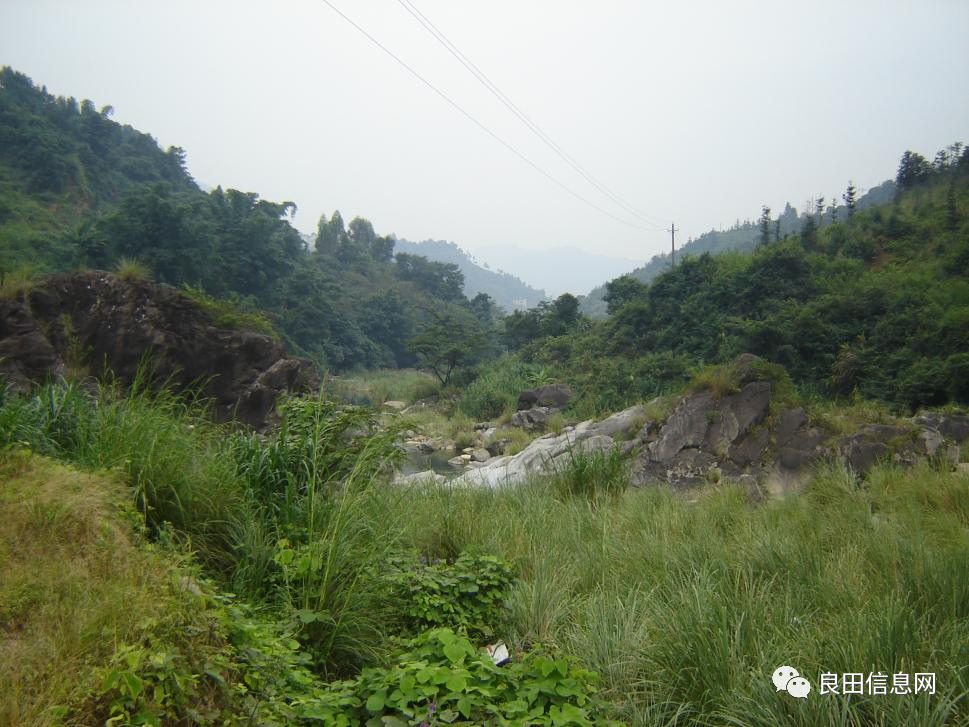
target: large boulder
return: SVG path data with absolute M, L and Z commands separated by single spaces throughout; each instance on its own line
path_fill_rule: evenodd
M 517 404 L 517 411 L 525 410 L 537 407 L 546 407 L 554 409 L 559 409 L 565 406 L 574 395 L 573 389 L 565 384 L 550 384 L 533 389 L 521 391 Z
M 512 417 L 510 422 L 512 426 L 518 427 L 527 431 L 543 431 L 546 427 L 551 410 L 547 407 L 535 407 L 530 409 L 517 411 Z
M 668 462 L 682 449 L 690 447 L 698 447 L 704 442 L 710 423 L 710 415 L 715 406 L 714 396 L 709 392 L 700 392 L 684 397 L 661 428 L 658 437 L 649 447 L 650 460 L 657 462 Z
M 60 275 L 47 278 L 16 300 L 4 301 L 0 307 L 0 376 L 21 390 L 45 377 L 62 375 L 66 363 L 85 365 L 92 375 L 109 373 L 126 385 L 134 381 L 147 365 L 154 380 L 179 387 L 198 386 L 213 405 L 216 415 L 223 419 L 235 418 L 254 427 L 264 426 L 271 417 L 278 397 L 284 392 L 312 390 L 320 385 L 317 372 L 310 360 L 288 357 L 281 343 L 265 333 L 221 327 L 196 302 L 171 286 L 136 280 L 122 280 L 108 273 L 93 272 Z
M 957 444 L 961 444 L 969 439 L 969 416 L 960 412 L 950 412 L 927 411 L 922 413 L 913 420 L 916 425 L 937 431 L 944 437 Z

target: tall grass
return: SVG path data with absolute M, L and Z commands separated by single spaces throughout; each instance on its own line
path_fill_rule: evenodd
M 411 404 L 417 401 L 435 396 L 440 393 L 440 383 L 435 377 L 425 372 L 413 370 L 374 370 L 372 371 L 361 371 L 332 378 L 329 385 L 331 393 L 338 399 L 351 404 L 370 406 L 375 406 L 387 401 L 403 401 Z
M 510 355 L 506 355 L 498 360 L 484 364 L 485 368 L 463 391 L 457 403 L 458 410 L 469 417 L 479 419 L 492 419 L 515 412 L 518 397 L 522 390 L 551 382 L 545 369 L 527 364 Z
M 908 472 L 882 467 L 861 484 L 841 468 L 821 468 L 803 494 L 761 504 L 749 503 L 745 489 L 728 485 L 702 492 L 693 503 L 659 489 L 637 490 L 592 504 L 584 497 L 565 497 L 552 482 L 535 482 L 512 491 L 419 489 L 388 501 L 421 513 L 419 518 L 398 519 L 400 542 L 426 551 L 483 548 L 516 562 L 523 577 L 512 594 L 513 638 L 522 644 L 538 641 L 563 649 L 599 671 L 619 716 L 633 724 L 774 725 L 963 724 L 969 717 L 969 657 L 969 479 L 925 466 Z M 938 674 L 938 694 L 857 698 L 819 694 L 820 672 L 930 672 Z M 815 690 L 805 704 L 775 692 L 769 676 L 780 664 L 792 664 L 811 680 Z
M 969 477 L 923 466 L 912 469 L 877 468 L 863 481 L 838 466 L 821 467 L 803 492 L 777 500 L 751 502 L 744 488 L 728 484 L 691 493 L 689 500 L 664 489 L 625 490 L 622 468 L 607 455 L 579 455 L 559 474 L 511 489 L 381 486 L 391 435 L 374 434 L 368 416 L 319 399 L 292 405 L 278 433 L 226 435 L 198 415 L 190 402 L 162 394 L 101 392 L 100 398 L 74 386 L 46 386 L 30 397 L 7 397 L 0 409 L 0 444 L 24 442 L 33 448 L 92 467 L 115 469 L 132 488 L 144 518 L 156 525 L 166 521 L 187 538 L 206 564 L 241 592 L 301 624 L 300 638 L 325 674 L 342 674 L 383 658 L 402 615 L 379 573 L 390 557 L 405 550 L 448 559 L 468 550 L 492 553 L 513 562 L 520 578 L 511 591 L 508 641 L 519 647 L 541 643 L 598 670 L 617 717 L 636 725 L 943 725 L 969 722 Z M 820 672 L 937 673 L 937 695 L 837 696 L 818 693 Z M 775 691 L 769 677 L 778 665 L 791 664 L 811 680 L 815 690 L 805 702 Z

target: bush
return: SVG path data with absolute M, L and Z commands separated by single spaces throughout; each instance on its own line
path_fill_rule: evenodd
M 537 651 L 497 667 L 490 656 L 475 647 L 470 640 L 448 629 L 431 630 L 408 642 L 391 667 L 365 669 L 357 679 L 331 684 L 317 702 L 304 708 L 304 713 L 333 725 L 371 724 L 378 725 L 472 725 L 495 724 L 563 725 L 619 725 L 602 717 L 603 703 L 595 696 L 596 674 L 575 667 L 566 658 L 554 658 Z
M 508 617 L 506 600 L 512 580 L 511 564 L 495 556 L 463 553 L 453 563 L 402 558 L 393 563 L 388 575 L 398 603 L 402 604 L 408 627 L 413 634 L 433 627 L 446 627 L 479 641 L 492 639 L 506 623 Z
M 125 281 L 144 280 L 149 280 L 151 277 L 151 271 L 148 266 L 135 259 L 121 257 L 116 265 L 114 271 L 118 278 Z
M 588 452 L 580 448 L 571 448 L 568 453 L 568 461 L 554 472 L 551 478 L 552 489 L 562 497 L 571 498 L 576 497 L 594 501 L 604 496 L 615 497 L 624 492 L 629 484 L 629 463 L 617 446 L 607 452 L 599 451 Z

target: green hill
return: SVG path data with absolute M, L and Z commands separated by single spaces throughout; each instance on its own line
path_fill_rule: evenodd
M 197 299 L 216 297 L 245 312 L 265 312 L 293 350 L 313 357 L 329 369 L 409 366 L 419 361 L 407 343 L 427 326 L 443 319 L 483 336 L 494 314 L 493 302 L 481 297 L 473 306 L 462 293 L 463 277 L 457 266 L 410 256 L 394 256 L 394 239 L 377 234 L 368 220 L 357 217 L 345 225 L 338 213 L 320 224 L 326 242 L 310 249 L 304 237 L 289 223 L 294 203 L 268 201 L 251 192 L 218 188 L 203 193 L 186 171 L 183 151 L 175 146 L 163 152 L 152 137 L 111 120 L 110 106 L 97 111 L 92 102 L 52 96 L 25 76 L 7 67 L 0 70 L 0 273 L 11 290 L 31 274 L 61 272 L 82 268 L 144 270 L 159 282 L 189 287 Z
M 454 243 L 441 240 L 426 240 L 416 243 L 401 239 L 396 239 L 395 250 L 425 256 L 430 260 L 457 265 L 464 276 L 464 291 L 469 297 L 482 293 L 490 296 L 499 307 L 507 311 L 533 307 L 547 297 L 544 291 L 533 288 L 515 276 L 501 270 L 492 270 L 477 263 L 471 255 Z
M 744 351 L 784 365 L 803 389 L 827 396 L 858 394 L 887 402 L 901 410 L 969 399 L 969 155 L 957 144 L 934 165 L 907 151 L 896 179 L 900 192 L 892 203 L 855 211 L 851 218 L 816 229 L 811 219 L 798 235 L 756 246 L 748 252 L 733 251 L 689 257 L 654 277 L 648 285 L 626 276 L 606 285 L 607 320 L 560 336 L 533 340 L 522 348 L 524 358 L 555 367 L 560 377 L 579 384 L 611 407 L 648 397 L 672 383 L 681 384 L 698 365 L 727 361 Z
M 761 223 L 748 220 L 738 221 L 727 230 L 711 230 L 687 241 L 677 252 L 678 259 L 710 253 L 717 254 L 731 250 L 748 251 L 755 247 L 762 234 Z M 820 216 L 806 212 L 799 214 L 789 202 L 782 213 L 768 222 L 768 233 L 776 240 L 798 234 L 810 217 L 815 217 L 820 226 L 831 224 L 847 215 L 847 208 L 843 205 L 828 205 Z M 857 210 L 889 203 L 894 197 L 896 190 L 894 181 L 886 180 L 860 197 L 855 204 Z M 642 283 L 648 283 L 670 268 L 670 254 L 661 254 L 654 257 L 644 265 L 627 274 Z M 606 284 L 593 288 L 581 301 L 581 311 L 596 318 L 605 317 L 607 310 L 605 298 Z

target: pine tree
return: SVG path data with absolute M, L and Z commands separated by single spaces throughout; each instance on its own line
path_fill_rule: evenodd
M 764 205 L 762 208 L 762 213 L 759 220 L 760 230 L 760 239 L 759 241 L 761 245 L 767 245 L 770 241 L 770 224 L 771 220 L 770 215 L 771 211 L 768 206 Z
M 849 218 L 853 216 L 856 208 L 857 189 L 850 179 L 845 192 L 842 196 L 843 199 L 847 208 L 847 214 Z

